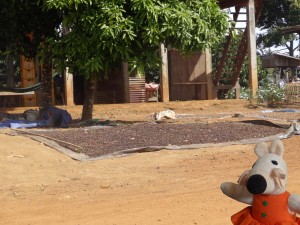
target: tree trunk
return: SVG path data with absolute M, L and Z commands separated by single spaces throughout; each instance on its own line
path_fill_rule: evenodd
M 94 77 L 90 77 L 89 79 L 85 79 L 84 92 L 84 102 L 83 106 L 82 115 L 81 121 L 92 119 L 93 115 L 92 116 L 93 110 L 94 98 L 95 96 L 97 84 L 97 79 Z
M 42 64 L 41 79 L 42 88 L 41 91 L 41 101 L 40 106 L 42 107 L 46 107 L 52 105 L 52 65 L 51 61 L 45 60 L 43 66 Z
M 14 58 L 13 54 L 9 53 L 11 54 L 8 54 L 6 59 L 7 67 L 6 75 L 7 81 L 6 79 L 7 83 L 7 87 L 15 87 L 14 72 Z M 9 51 L 11 51 L 13 49 L 11 45 L 8 45 L 6 49 Z
M 7 87 L 15 87 L 14 75 L 13 60 L 13 55 L 9 54 L 7 57 L 7 73 L 6 71 L 7 79 Z
M 293 57 L 294 55 L 294 48 L 293 41 L 290 41 L 290 44 L 288 48 L 289 54 L 289 56 Z

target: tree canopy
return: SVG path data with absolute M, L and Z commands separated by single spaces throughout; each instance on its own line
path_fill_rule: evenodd
M 43 10 L 43 2 L 39 0 L 14 0 L 12 1 L 0 0 L 0 19 L 1 23 L 0 30 L 1 35 L 0 38 L 0 51 L 3 52 L 10 46 L 9 50 L 17 53 L 21 53 L 26 55 L 30 57 L 36 57 L 38 47 L 43 40 L 47 37 L 54 37 L 57 33 L 55 29 L 58 28 L 61 21 L 61 17 L 58 11 L 51 9 L 47 10 Z M 28 35 L 34 33 L 31 40 Z
M 276 47 L 281 46 L 285 46 L 289 50 L 289 54 L 293 55 L 294 50 L 293 41 L 296 37 L 292 34 L 283 34 L 280 32 L 280 28 L 285 27 L 296 25 L 300 24 L 300 19 L 299 15 L 300 13 L 300 9 L 297 5 L 297 1 L 294 2 L 290 0 L 268 0 L 263 2 L 264 4 L 257 26 L 265 32 L 259 34 L 257 40 L 257 44 L 262 48 L 268 48 L 274 46 Z
M 0 30 L 2 35 L 0 39 L 0 49 L 2 53 L 8 46 L 12 46 L 15 51 L 33 57 L 37 55 L 41 57 L 44 63 L 42 72 L 46 78 L 42 83 L 47 84 L 51 83 L 51 63 L 54 62 L 58 69 L 62 70 L 68 67 L 70 71 L 85 76 L 86 80 L 98 78 L 124 61 L 136 66 L 159 61 L 158 48 L 161 42 L 184 53 L 209 48 L 225 36 L 229 26 L 227 14 L 220 10 L 216 0 L 17 0 L 9 1 L 1 0 L 0 12 L 1 24 Z M 88 104 L 93 105 L 92 99 L 87 99 Z M 91 98 L 89 94 L 84 97 Z M 92 115 L 91 112 L 86 118 Z
M 227 15 L 221 11 L 217 4 L 214 0 L 189 0 L 187 1 L 179 0 L 68 0 L 46 0 L 47 9 L 55 9 L 60 11 L 64 15 L 63 24 L 69 28 L 70 32 L 56 40 L 53 38 L 48 39 L 53 47 L 53 58 L 58 59 L 57 63 L 63 66 L 68 66 L 71 70 L 76 71 L 88 77 L 104 71 L 108 71 L 121 61 L 125 61 L 135 64 L 142 64 L 157 59 L 158 56 L 157 51 L 159 44 L 163 42 L 185 53 L 194 50 L 202 50 L 213 45 L 220 37 L 224 36 L 228 28 Z

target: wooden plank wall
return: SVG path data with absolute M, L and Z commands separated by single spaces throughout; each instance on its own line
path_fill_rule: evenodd
M 95 97 L 94 104 L 106 104 L 119 103 L 123 103 L 123 92 L 122 77 L 122 72 L 120 71 L 112 71 L 108 76 L 107 80 L 105 79 L 98 82 L 97 87 L 97 93 L 96 91 Z
M 206 70 L 206 57 L 205 53 L 196 52 L 188 56 L 184 56 L 180 55 L 178 51 L 174 50 L 170 50 L 168 54 L 169 62 L 169 71 L 170 93 L 170 100 L 172 101 L 181 100 L 179 101 L 194 100 L 203 100 L 208 99 L 207 91 L 207 86 L 208 80 Z
M 121 71 L 114 71 L 110 73 L 107 80 L 103 80 L 98 82 L 97 87 L 97 91 L 95 96 L 94 104 L 104 104 L 123 103 L 127 100 L 124 97 L 124 83 L 122 76 L 123 72 Z M 130 103 L 145 102 L 146 97 L 145 86 L 145 78 L 139 78 L 129 77 L 129 91 Z
M 21 83 L 21 87 L 28 87 L 32 86 L 36 84 L 35 67 L 34 60 L 32 59 L 27 58 L 23 55 L 21 55 L 20 58 L 20 63 Z M 35 107 L 36 105 L 36 95 L 34 94 L 32 95 L 28 95 L 22 96 L 22 102 L 23 106 L 28 107 Z

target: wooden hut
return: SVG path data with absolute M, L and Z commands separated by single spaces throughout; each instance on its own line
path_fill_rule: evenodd
M 211 65 L 210 52 L 195 52 L 188 56 L 182 56 L 178 51 L 174 50 L 170 50 L 168 53 L 169 84 L 170 101 L 178 100 L 182 101 L 191 100 L 205 100 L 211 98 L 211 90 L 207 87 L 211 87 L 212 83 L 211 76 L 210 78 Z
M 262 67 L 265 68 L 274 68 L 279 67 L 283 68 L 292 67 L 296 67 L 300 66 L 300 58 L 298 58 L 282 54 L 274 53 L 273 54 L 267 55 L 262 56 Z
M 207 75 L 206 79 L 202 77 L 201 72 L 197 75 L 199 77 L 193 77 L 194 71 L 191 71 L 191 65 L 182 58 L 182 62 L 178 65 L 182 68 L 185 66 L 185 69 L 179 69 L 184 72 L 182 74 L 183 78 L 176 74 L 179 73 L 172 67 L 178 67 L 172 60 L 178 60 L 179 56 L 174 53 L 168 55 L 172 58 L 167 61 L 168 53 L 161 45 L 160 50 L 162 61 L 162 67 L 160 87 L 161 100 L 164 102 L 171 100 L 181 100 L 208 99 L 217 98 L 217 94 L 218 90 L 235 88 L 238 87 L 238 82 L 241 69 L 245 58 L 248 52 L 249 68 L 249 82 L 252 95 L 255 96 L 258 90 L 258 86 L 256 44 L 255 24 L 259 17 L 263 4 L 263 0 L 219 0 L 219 5 L 221 9 L 234 8 L 234 12 L 231 13 L 233 22 L 237 23 L 242 21 L 245 25 L 243 36 L 238 47 L 239 51 L 236 52 L 236 55 L 232 56 L 228 53 L 229 48 L 232 44 L 233 37 L 230 31 L 221 54 L 221 58 L 217 66 L 216 74 L 214 74 L 212 82 L 211 65 L 209 58 L 208 51 L 206 51 L 206 60 L 201 60 L 201 56 L 197 61 L 195 54 L 191 56 L 190 59 L 195 65 L 199 63 L 202 70 L 208 70 L 203 73 Z M 228 58 L 230 61 L 234 62 L 231 66 L 231 78 L 227 80 L 225 86 L 222 82 L 224 74 L 225 63 Z M 241 14 L 246 14 L 246 20 L 239 20 Z M 198 66 L 194 66 L 196 72 L 198 70 Z M 236 29 L 236 27 L 232 27 L 232 29 Z M 171 67 L 167 65 L 171 63 Z M 245 11 L 241 9 L 247 9 Z
M 279 86 L 284 87 L 285 95 L 285 100 L 289 103 L 299 103 L 300 101 L 300 86 L 299 77 L 297 77 L 297 69 L 300 65 L 300 58 L 297 58 L 286 55 L 276 53 L 268 55 L 262 56 L 262 67 L 265 68 L 276 68 L 275 72 L 275 81 Z M 288 68 L 291 73 L 289 74 L 285 73 L 284 70 L 287 70 Z

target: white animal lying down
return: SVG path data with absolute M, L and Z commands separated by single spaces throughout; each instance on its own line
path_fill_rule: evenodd
M 265 142 L 257 144 L 254 151 L 258 157 L 251 170 L 244 171 L 237 182 L 239 183 L 226 182 L 220 185 L 222 192 L 229 197 L 246 204 L 250 205 L 241 211 L 235 214 L 231 218 L 233 225 L 300 225 L 300 220 L 295 214 L 300 212 L 300 195 L 292 194 L 286 191 L 287 175 L 287 167 L 286 163 L 282 157 L 284 152 L 284 146 L 280 140 L 274 140 L 269 147 Z

